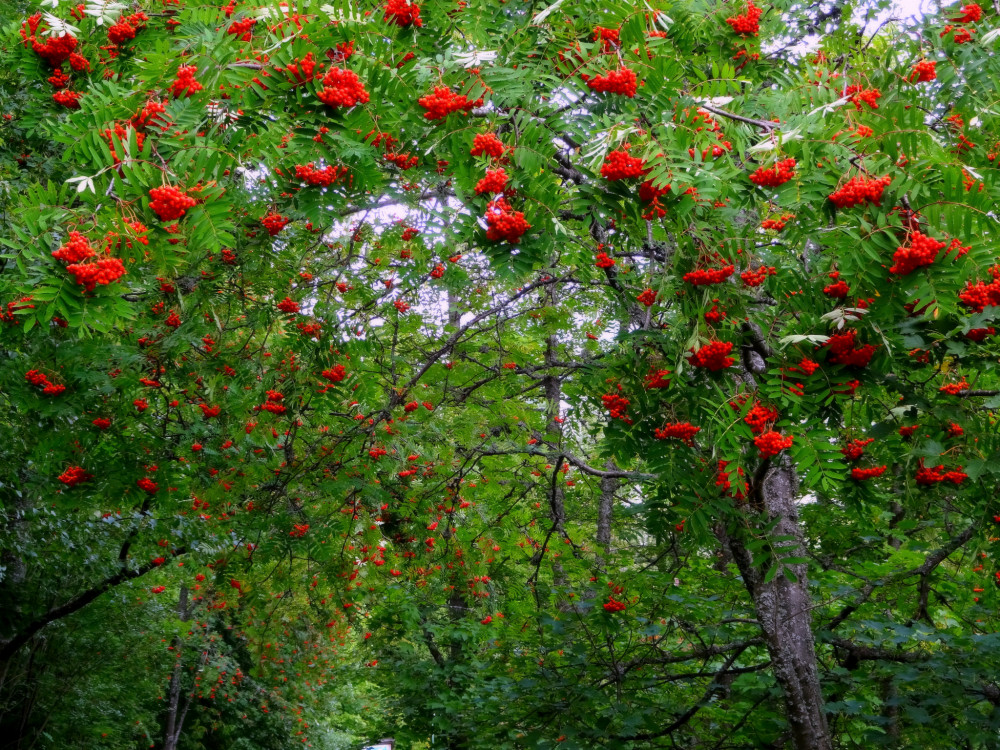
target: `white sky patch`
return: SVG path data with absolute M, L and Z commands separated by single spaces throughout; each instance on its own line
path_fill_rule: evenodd
M 931 4 L 928 0 L 896 0 L 893 6 L 894 15 L 905 18 L 919 18 L 933 11 Z

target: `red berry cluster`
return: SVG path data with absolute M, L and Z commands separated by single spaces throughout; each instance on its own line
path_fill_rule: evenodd
M 181 326 L 182 322 L 179 316 L 175 310 L 171 310 L 168 316 L 164 322 L 166 326 L 176 329 Z
M 589 88 L 599 93 L 612 93 L 622 95 L 632 99 L 637 92 L 637 80 L 635 72 L 631 68 L 623 67 L 617 70 L 608 71 L 603 75 L 590 77 L 585 74 L 581 76 L 586 82 Z
M 415 3 L 411 4 L 404 0 L 387 0 L 384 16 L 383 20 L 388 21 L 402 28 L 412 25 L 420 28 L 423 24 L 419 14 L 420 10 L 419 6 Z
M 682 113 L 696 133 L 704 132 L 709 133 L 715 133 L 715 138 L 719 143 L 702 149 L 701 156 L 702 161 L 707 161 L 710 155 L 714 158 L 719 158 L 725 153 L 732 150 L 732 143 L 725 139 L 725 135 L 719 122 L 715 120 L 707 110 L 697 109 L 692 116 L 689 109 L 684 109 Z M 691 147 L 688 151 L 690 158 L 695 159 L 695 148 Z
M 334 383 L 343 381 L 346 376 L 346 369 L 343 364 L 339 364 L 321 371 L 321 376 L 327 380 Z
M 730 141 L 726 140 L 720 144 L 716 144 L 702 149 L 701 156 L 702 161 L 707 161 L 710 154 L 712 158 L 718 158 L 728 151 L 732 151 L 732 145 Z M 689 156 L 694 159 L 696 150 L 693 147 L 688 149 Z
M 280 233 L 287 224 L 290 223 L 291 219 L 278 213 L 272 211 L 266 215 L 261 219 L 261 223 L 272 237 Z
M 754 5 L 753 0 L 749 0 L 745 13 L 737 16 L 726 19 L 726 23 L 738 34 L 745 37 L 751 35 L 756 36 L 759 32 L 759 20 L 762 14 L 762 9 Z
M 219 416 L 221 413 L 221 406 L 218 405 L 210 406 L 204 403 L 197 404 L 202 411 L 204 419 L 210 419 Z
M 158 490 L 158 485 L 154 481 L 147 477 L 143 477 L 137 481 L 137 486 L 149 494 L 155 494 Z
M 939 392 L 951 395 L 956 395 L 963 391 L 970 389 L 970 385 L 963 376 L 959 381 L 945 384 L 939 388 Z
M 960 467 L 947 471 L 940 465 L 928 468 L 924 466 L 924 460 L 921 458 L 919 467 L 914 479 L 919 485 L 929 486 L 947 481 L 959 486 L 968 476 Z
M 53 93 L 52 98 L 54 102 L 68 109 L 80 109 L 79 99 L 84 95 L 80 92 L 65 90 L 61 90 Z
M 433 92 L 418 99 L 418 104 L 425 109 L 424 118 L 431 121 L 443 119 L 453 112 L 463 111 L 468 112 L 476 107 L 482 106 L 483 102 L 481 98 L 475 101 L 469 100 L 467 96 L 454 93 L 448 87 L 434 87 Z
M 267 397 L 264 403 L 254 409 L 267 411 L 276 414 L 283 414 L 288 410 L 281 402 L 285 395 L 275 390 L 269 390 L 265 393 Z
M 856 346 L 857 330 L 849 330 L 842 333 L 831 335 L 827 341 L 821 348 L 828 348 L 829 352 L 826 360 L 832 364 L 839 364 L 858 367 L 864 367 L 868 365 L 877 349 L 876 345 L 866 344 L 859 348 Z
M 713 341 L 703 346 L 696 351 L 692 349 L 688 361 L 692 366 L 707 369 L 714 372 L 732 366 L 736 360 L 729 355 L 734 347 L 731 342 Z
M 127 144 L 129 139 L 129 131 L 126 127 L 119 123 L 114 123 L 114 129 L 105 129 L 99 133 L 107 143 L 112 157 L 114 165 L 120 164 L 121 160 L 116 152 L 116 141 L 123 144 Z M 136 132 L 136 142 L 139 152 L 143 151 L 146 137 L 144 133 L 140 132 Z
M 56 89 L 62 89 L 67 87 L 70 81 L 70 79 L 68 75 L 62 71 L 61 66 L 54 71 L 54 74 L 47 79 L 50 84 Z
M 249 17 L 232 22 L 226 34 L 235 36 L 242 41 L 248 42 L 252 40 L 252 32 L 253 28 L 256 24 L 258 19 L 252 17 Z
M 628 145 L 622 150 L 615 150 L 608 153 L 601 168 L 601 176 L 610 181 L 618 181 L 623 179 L 640 177 L 646 173 L 645 163 L 642 158 L 630 156 L 627 151 Z
M 82 262 L 97 255 L 87 239 L 80 232 L 72 231 L 68 242 L 52 253 L 53 257 L 68 264 L 66 268 L 67 272 L 74 276 L 78 284 L 84 286 L 87 292 L 93 291 L 97 284 L 108 285 L 127 273 L 120 259 L 109 257 L 103 257 L 92 263 Z
M 396 153 L 388 152 L 383 156 L 387 161 L 394 164 L 402 170 L 405 171 L 414 167 L 419 163 L 419 158 L 408 153 Z
M 607 393 L 602 395 L 602 403 L 608 411 L 610 416 L 615 419 L 620 419 L 628 424 L 632 424 L 632 419 L 627 415 L 627 411 L 630 401 L 618 393 Z
M 982 16 L 982 9 L 977 3 L 971 3 L 961 7 L 961 15 L 951 19 L 953 23 L 970 23 L 979 21 Z
M 638 301 L 647 307 L 651 307 L 656 301 L 657 297 L 657 293 L 650 288 L 647 288 L 637 296 L 637 301 Z
M 6 303 L 6 310 L 0 305 L 0 322 L 10 323 L 15 325 L 19 322 L 15 314 L 19 310 L 35 309 L 35 306 L 31 304 L 26 304 L 34 298 L 31 295 L 22 297 L 19 300 Z
M 724 495 L 729 495 L 739 500 L 744 499 L 749 488 L 745 480 L 738 480 L 736 492 L 730 495 L 732 484 L 730 480 L 731 472 L 726 470 L 730 462 L 725 460 L 719 459 L 717 467 L 717 474 L 715 486 L 719 487 Z M 740 477 L 745 476 L 742 467 L 737 467 L 737 475 Z
M 872 109 L 878 109 L 879 107 L 877 100 L 882 96 L 878 88 L 866 89 L 861 84 L 856 84 L 847 87 L 845 91 L 858 111 L 862 109 L 862 103 L 866 104 Z
M 42 14 L 37 13 L 23 22 L 20 32 L 25 48 L 30 43 L 32 48 L 35 53 L 55 67 L 66 61 L 77 47 L 77 39 L 71 35 L 65 34 L 58 37 L 49 36 L 44 45 L 38 42 L 38 37 L 48 28 L 41 24 Z
M 34 370 L 30 370 L 25 375 L 25 380 L 37 387 L 41 389 L 44 395 L 54 396 L 62 394 L 66 390 L 66 386 L 61 384 L 53 384 L 44 373 Z
M 983 9 L 979 7 L 978 3 L 970 3 L 967 5 L 962 5 L 962 15 L 956 17 L 952 19 L 952 23 L 974 23 L 983 17 Z
M 485 177 L 478 181 L 475 187 L 476 194 L 493 193 L 502 193 L 507 186 L 508 178 L 503 167 L 496 169 L 488 169 Z
M 68 487 L 72 487 L 92 479 L 93 475 L 86 473 L 82 467 L 78 466 L 69 466 L 57 479 Z
M 845 447 L 841 449 L 841 453 L 850 461 L 858 461 L 864 453 L 864 447 L 875 441 L 873 437 L 867 439 L 858 439 L 850 441 Z
M 355 54 L 355 42 L 352 40 L 348 42 L 337 43 L 336 47 L 334 51 L 328 51 L 328 57 L 335 61 L 343 61 L 348 59 Z
M 778 232 L 782 231 L 785 228 L 788 221 L 795 217 L 793 214 L 785 214 L 778 218 L 772 218 L 766 219 L 761 222 L 761 228 L 767 230 L 772 230 Z
M 702 429 L 687 422 L 667 424 L 662 428 L 655 428 L 654 433 L 656 439 L 665 439 L 676 438 L 681 440 L 689 446 L 693 446 L 693 440 L 695 435 Z
M 666 211 L 661 204 L 659 199 L 670 192 L 671 188 L 671 184 L 666 184 L 661 187 L 656 187 L 653 180 L 647 180 L 639 185 L 638 194 L 640 201 L 646 204 L 649 208 L 647 212 L 643 214 L 643 218 L 647 219 L 651 219 L 654 213 L 661 218 L 666 215 Z
M 779 414 L 776 408 L 766 406 L 758 402 L 752 407 L 744 417 L 744 421 L 750 428 L 752 433 L 756 435 L 763 434 L 779 418 Z
M 880 207 L 884 188 L 890 184 L 892 178 L 888 176 L 872 179 L 863 176 L 859 176 L 850 179 L 828 198 L 837 208 L 846 208 L 868 202 Z
M 669 387 L 671 380 L 665 376 L 671 374 L 671 371 L 666 369 L 660 369 L 651 372 L 645 376 L 645 389 L 659 389 Z
M 140 111 L 135 114 L 131 119 L 132 125 L 138 130 L 144 130 L 147 125 L 157 124 L 157 122 L 166 111 L 167 101 L 160 102 L 155 100 L 149 100 Z
M 340 167 L 329 165 L 321 169 L 316 169 L 314 163 L 311 162 L 306 165 L 296 165 L 295 169 L 297 178 L 302 180 L 309 185 L 327 187 L 334 183 L 348 172 L 347 167 Z
M 277 308 L 281 311 L 290 314 L 298 313 L 300 309 L 299 303 L 287 296 L 277 304 Z
M 970 29 L 960 26 L 955 26 L 951 24 L 947 24 L 939 35 L 942 38 L 954 30 L 953 42 L 960 45 L 970 42 L 972 40 L 972 36 L 976 31 L 976 29 Z
M 92 422 L 98 429 L 103 430 L 110 428 L 111 424 L 111 420 L 107 418 L 95 418 Z
M 713 304 L 711 308 L 703 314 L 703 316 L 706 322 L 712 325 L 718 324 L 722 320 L 726 318 L 727 314 L 726 310 L 720 310 L 718 307 L 718 300 L 717 298 L 713 300 Z
M 150 209 L 154 211 L 162 221 L 172 221 L 182 218 L 188 209 L 196 205 L 197 201 L 175 187 L 169 185 L 151 189 L 149 193 L 151 200 L 149 204 Z
M 364 104 L 369 102 L 370 96 L 357 75 L 352 71 L 333 66 L 320 81 L 321 89 L 317 94 L 317 98 L 328 106 L 350 108 L 360 103 Z
M 764 266 L 760 266 L 755 269 L 747 269 L 740 274 L 740 277 L 746 287 L 757 287 L 764 283 L 767 277 L 777 273 L 776 268 Z
M 735 265 L 729 264 L 719 268 L 709 269 L 699 269 L 686 273 L 683 277 L 684 282 L 697 286 L 721 284 L 733 274 L 735 270 Z
M 784 372 L 795 373 L 801 374 L 808 377 L 815 373 L 821 367 L 818 363 L 807 358 L 803 357 L 798 364 L 790 366 L 786 368 L 780 368 L 782 372 L 781 381 L 786 380 Z M 804 387 L 802 383 L 795 383 L 790 386 L 784 386 L 792 393 L 800 397 L 804 395 Z M 860 384 L 859 380 L 854 382 Z
M 968 24 L 980 20 L 982 16 L 982 9 L 978 4 L 972 3 L 961 8 L 961 14 L 952 19 L 952 23 L 947 24 L 942 31 L 939 36 L 943 38 L 955 29 L 953 40 L 956 44 L 964 44 L 972 40 L 972 34 L 976 33 L 976 28 L 965 28 L 962 24 Z
M 796 166 L 796 160 L 793 158 L 788 158 L 778 162 L 772 167 L 766 168 L 761 166 L 748 177 L 754 184 L 764 187 L 777 187 L 793 179 L 796 175 L 794 170 Z
M 523 212 L 515 211 L 505 198 L 501 197 L 490 202 L 487 206 L 485 218 L 487 225 L 487 239 L 492 241 L 505 240 L 512 244 L 517 244 L 522 236 L 532 226 L 525 220 Z
M 834 271 L 829 274 L 829 278 L 833 279 L 835 282 L 823 288 L 823 293 L 831 298 L 840 299 L 846 298 L 849 292 L 850 286 L 844 281 L 839 279 L 840 275 L 840 271 Z
M 203 85 L 195 79 L 194 75 L 198 70 L 197 66 L 189 65 L 183 65 L 178 68 L 177 78 L 169 88 L 174 98 L 189 97 L 203 89 Z
M 605 253 L 602 251 L 596 255 L 595 265 L 599 268 L 609 268 L 615 265 L 616 261 Z
M 994 278 L 989 284 L 979 280 L 974 284 L 967 282 L 965 289 L 958 294 L 961 303 L 977 312 L 983 312 L 986 307 L 1000 306 L 1000 266 L 995 266 L 988 270 Z
M 473 146 L 469 155 L 476 156 L 486 154 L 495 158 L 499 158 L 503 156 L 504 150 L 504 146 L 494 133 L 489 133 L 485 134 L 476 134 L 473 141 Z
M 120 259 L 111 257 L 102 257 L 92 263 L 81 263 L 68 265 L 65 270 L 75 277 L 76 282 L 90 292 L 99 284 L 104 285 L 110 284 L 126 274 L 124 266 Z
M 909 79 L 910 81 L 915 83 L 931 81 L 937 79 L 936 70 L 936 62 L 928 60 L 920 60 L 914 67 Z
M 980 328 L 970 329 L 965 335 L 967 339 L 976 342 L 982 342 L 988 337 L 996 334 L 996 329 L 992 326 L 985 328 Z
M 890 272 L 901 276 L 910 274 L 916 269 L 933 264 L 939 251 L 945 247 L 946 243 L 922 234 L 918 231 L 914 231 L 910 236 L 910 245 L 898 247 L 893 257 L 894 265 L 889 268 Z
M 58 260 L 68 263 L 78 263 L 86 259 L 96 255 L 87 238 L 77 231 L 71 231 L 68 241 L 57 250 L 52 253 L 52 256 Z
M 761 459 L 768 459 L 779 454 L 782 451 L 791 447 L 793 443 L 793 436 L 784 437 L 779 433 L 773 430 L 763 433 L 754 439 L 754 443 L 759 450 Z
M 882 476 L 887 469 L 887 465 L 883 465 L 879 467 L 862 468 L 858 467 L 852 468 L 851 473 L 851 478 L 856 481 L 865 481 Z
M 285 73 L 291 85 L 296 86 L 309 82 L 317 76 L 317 68 L 321 71 L 324 64 L 317 64 L 311 51 L 305 57 L 294 60 L 283 68 L 279 67 L 274 68 L 276 71 Z
M 971 245 L 963 246 L 959 238 L 952 238 L 945 252 L 946 257 L 957 250 L 955 257 L 958 258 L 963 257 L 971 251 Z
M 607 28 L 596 26 L 593 31 L 593 41 L 601 41 L 602 52 L 607 53 L 620 46 L 620 30 L 617 28 Z
M 623 602 L 615 599 L 613 595 L 609 595 L 609 601 L 603 604 L 603 608 L 608 612 L 613 613 L 623 611 L 625 610 L 627 605 Z
M 145 22 L 150 19 L 141 11 L 129 16 L 123 16 L 113 25 L 108 30 L 107 36 L 112 45 L 121 45 L 130 40 L 134 39 L 137 31 L 145 27 Z
M 410 309 L 410 305 L 405 301 L 400 299 L 396 299 L 393 304 L 399 313 L 406 313 Z

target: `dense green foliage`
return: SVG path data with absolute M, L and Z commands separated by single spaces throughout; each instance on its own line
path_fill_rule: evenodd
M 903 22 L 880 4 L 790 2 L 443 0 L 408 2 L 141 0 L 3 4 L 0 66 L 0 748 L 352 748 L 378 736 L 395 735 L 401 747 L 993 748 L 1000 744 L 996 485 L 1000 474 L 997 225 L 1000 63 L 994 9 L 943 7 Z

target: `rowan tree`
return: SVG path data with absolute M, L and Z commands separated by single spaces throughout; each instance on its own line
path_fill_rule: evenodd
M 0 747 L 346 747 L 390 733 L 405 747 L 717 748 L 996 747 L 998 734 L 996 506 L 1000 275 L 997 247 L 997 9 L 940 4 L 908 19 L 884 2 L 558 2 L 151 0 L 75 3 L 48 0 L 5 7 L 0 119 L 0 395 L 5 439 L 0 444 Z

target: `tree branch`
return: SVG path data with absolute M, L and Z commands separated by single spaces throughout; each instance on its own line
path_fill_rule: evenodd
M 12 638 L 0 647 L 0 663 L 8 660 L 35 635 L 49 624 L 81 610 L 104 593 L 124 582 L 141 577 L 158 566 L 154 563 L 150 562 L 134 570 L 123 569 L 116 574 L 107 578 L 98 584 L 79 594 L 63 604 L 53 608 L 24 627 Z M 184 546 L 170 553 L 175 557 L 183 554 L 187 551 Z
M 780 128 L 780 123 L 749 118 L 703 103 L 698 105 L 702 109 L 717 115 L 736 121 L 755 126 L 770 132 Z

